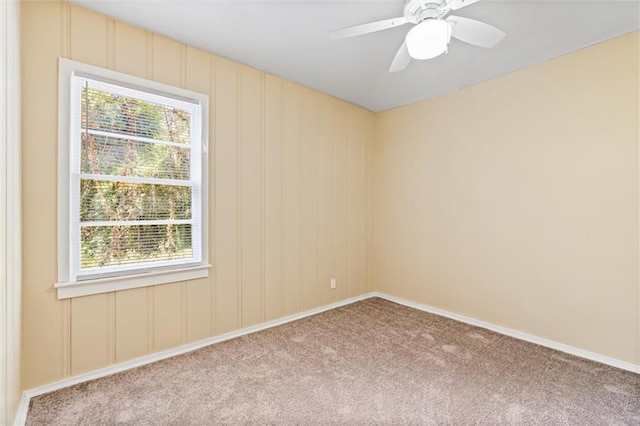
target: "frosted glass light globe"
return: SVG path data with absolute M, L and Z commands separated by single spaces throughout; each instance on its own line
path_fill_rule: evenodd
M 446 21 L 437 19 L 426 19 L 411 29 L 406 36 L 406 41 L 408 52 L 412 58 L 420 60 L 433 58 L 445 52 L 451 37 L 451 28 Z

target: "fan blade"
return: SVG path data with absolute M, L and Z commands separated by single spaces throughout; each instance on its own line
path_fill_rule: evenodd
M 446 19 L 452 26 L 452 36 L 464 42 L 481 47 L 488 48 L 494 47 L 497 44 L 506 36 L 505 32 L 491 25 L 471 19 L 457 16 L 450 16 Z
M 331 32 L 328 36 L 332 39 L 337 39 L 344 38 L 366 34 L 406 24 L 409 21 L 404 17 L 398 17 L 359 25 Z
M 475 3 L 479 1 L 480 0 L 452 0 L 445 6 L 451 10 L 457 10 Z
M 394 58 L 390 67 L 389 72 L 393 73 L 394 72 L 398 72 L 403 70 L 407 67 L 410 62 L 411 58 L 408 51 L 406 41 L 401 45 Z

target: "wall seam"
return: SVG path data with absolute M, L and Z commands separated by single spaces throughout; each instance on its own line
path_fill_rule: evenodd
M 261 310 L 261 321 L 266 321 L 266 241 L 265 236 L 266 232 L 265 228 L 266 218 L 265 192 L 266 182 L 266 161 L 265 157 L 266 125 L 266 75 L 262 71 L 260 75 L 261 87 L 261 112 L 260 117 L 261 121 L 260 125 L 261 127 L 260 136 L 261 134 L 260 148 L 261 168 L 260 172 L 261 176 L 261 217 L 260 221 L 261 235 L 261 286 L 260 290 Z
M 321 263 L 322 256 L 321 255 L 320 220 L 321 210 L 321 206 L 320 202 L 321 198 L 320 192 L 321 188 L 320 181 L 321 172 L 320 125 L 320 119 L 321 101 L 320 97 L 316 94 L 316 119 L 317 127 L 316 125 L 317 169 L 317 217 L 316 226 L 317 260 L 316 267 L 317 265 L 316 276 L 317 281 L 316 290 L 316 301 L 318 306 L 322 305 L 322 292 L 321 290 L 323 285 L 322 281 L 321 272 L 322 268 Z
M 106 21 L 106 32 L 105 30 L 106 38 L 106 60 L 107 68 L 113 70 L 115 69 L 115 20 L 108 18 Z
M 303 217 L 304 205 L 304 187 L 305 185 L 303 161 L 304 157 L 304 145 L 303 136 L 305 109 L 303 91 L 300 87 L 298 92 L 300 107 L 300 111 L 298 115 L 299 123 L 298 129 L 299 157 L 300 194 L 299 195 L 299 215 L 300 223 L 299 227 L 300 243 L 299 249 L 300 253 L 299 278 L 300 299 L 301 309 L 304 309 L 304 304 L 305 300 L 304 295 L 305 291 L 304 274 L 304 266 L 305 262 L 304 249 L 304 221 Z
M 337 279 L 336 269 L 337 223 L 337 162 L 336 146 L 335 123 L 336 106 L 335 102 L 332 98 L 330 102 L 331 108 L 331 114 L 332 124 L 331 135 L 333 168 L 332 181 L 332 200 L 331 223 L 331 230 L 332 242 L 331 240 L 332 252 L 331 260 L 332 278 Z M 334 302 L 337 296 L 335 289 L 333 289 L 330 300 Z M 337 285 L 341 285 L 341 283 L 337 283 Z
M 241 328 L 244 322 L 243 313 L 244 286 L 243 273 L 243 228 L 242 224 L 243 214 L 243 207 L 242 198 L 243 194 L 242 187 L 242 174 L 243 170 L 242 151 L 243 134 L 242 123 L 242 109 L 243 105 L 242 94 L 242 73 L 240 68 L 236 68 L 237 79 L 236 84 L 236 100 L 237 98 L 236 125 L 237 132 L 236 141 L 236 181 L 237 185 L 236 187 L 237 219 L 236 240 L 238 245 L 237 250 L 237 280 L 238 284 L 237 293 L 237 315 L 238 323 Z
M 216 116 L 216 62 L 215 57 L 211 56 L 209 61 L 210 65 L 209 105 L 210 109 L 209 116 L 209 158 L 208 156 L 209 168 L 208 172 L 209 178 L 209 192 L 214 191 L 213 197 L 209 196 L 209 229 L 210 235 L 213 234 L 213 238 L 209 238 L 209 260 L 212 266 L 212 273 L 209 278 L 211 292 L 210 333 L 215 336 L 217 332 L 217 281 L 216 244 L 217 233 L 216 230 L 216 182 L 216 134 L 215 130 Z
M 71 349 L 72 345 L 71 323 L 72 325 L 71 307 L 72 300 L 68 299 L 61 302 L 62 348 L 61 360 L 62 364 L 61 373 L 62 377 L 67 377 L 71 375 L 72 357 Z M 72 50 L 71 35 L 71 22 L 72 18 L 70 5 L 66 3 L 60 3 L 61 33 L 61 56 L 65 58 L 70 58 Z
M 349 297 L 352 292 L 353 283 L 352 282 L 352 267 L 351 238 L 352 227 L 351 218 L 351 200 L 352 162 L 352 128 L 353 124 L 351 118 L 347 122 L 347 183 L 346 187 L 347 193 L 347 257 L 347 297 Z M 349 111 L 349 119 L 353 115 L 352 111 Z
M 360 189 L 362 193 L 361 206 L 361 211 L 362 213 L 360 227 L 360 294 L 364 294 L 365 290 L 365 281 L 366 277 L 365 270 L 366 266 L 365 261 L 365 243 L 366 235 L 365 231 L 366 227 L 365 223 L 366 221 L 366 199 L 367 201 L 366 184 L 365 157 L 365 149 L 364 144 L 365 134 L 364 121 L 365 117 L 363 112 L 360 112 L 360 132 L 361 174 L 362 180 Z
M 280 97 L 280 144 L 281 148 L 280 153 L 281 158 L 280 165 L 281 202 L 281 208 L 280 212 L 281 216 L 281 224 L 280 235 L 282 256 L 281 257 L 281 306 L 280 315 L 283 315 L 286 311 L 286 301 L 285 292 L 287 287 L 286 284 L 286 256 L 287 252 L 286 248 L 285 229 L 285 208 L 286 192 L 284 173 L 285 146 L 283 142 L 284 130 L 284 89 L 282 81 L 281 79 L 279 83 Z

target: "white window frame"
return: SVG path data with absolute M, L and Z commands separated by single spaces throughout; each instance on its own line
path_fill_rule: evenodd
M 208 113 L 209 99 L 206 95 L 78 62 L 59 58 L 58 153 L 58 281 L 53 285 L 57 290 L 58 299 L 62 299 L 101 293 L 208 277 L 210 266 L 208 256 L 208 141 Z M 78 230 L 71 224 L 79 221 L 76 204 L 80 201 L 73 199 L 71 185 L 78 184 L 78 178 L 71 165 L 77 162 L 71 158 L 73 139 L 78 137 L 74 132 L 74 118 L 71 112 L 73 94 L 78 95 L 75 91 L 72 82 L 74 75 L 122 87 L 141 91 L 150 96 L 162 96 L 181 102 L 199 105 L 201 114 L 200 145 L 201 165 L 200 206 L 194 205 L 193 217 L 197 224 L 199 218 L 201 234 L 201 252 L 187 263 L 183 261 L 168 261 L 152 263 L 142 268 L 118 267 L 109 267 L 102 271 L 96 270 L 78 274 L 79 248 L 72 248 L 71 244 L 79 244 Z M 192 145 L 198 141 L 192 141 Z

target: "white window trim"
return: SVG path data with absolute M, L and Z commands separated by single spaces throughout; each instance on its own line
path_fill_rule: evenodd
M 211 265 L 206 265 L 200 266 L 174 269 L 167 271 L 157 271 L 145 273 L 138 273 L 121 276 L 102 278 L 55 284 L 58 294 L 58 299 L 63 299 L 115 291 L 176 282 L 185 281 L 208 277 L 208 272 Z
M 57 290 L 58 299 L 62 299 L 182 281 L 208 277 L 210 267 L 208 255 L 208 120 L 209 97 L 206 95 L 78 62 L 60 58 L 59 62 L 58 139 L 58 281 L 53 285 Z M 182 265 L 171 269 L 147 271 L 136 271 L 118 276 L 89 278 L 75 281 L 70 280 L 70 158 L 70 127 L 71 77 L 75 74 L 133 88 L 150 93 L 173 97 L 199 103 L 201 107 L 202 160 L 201 165 L 202 178 L 201 185 L 202 218 L 201 222 L 202 260 L 199 264 Z

